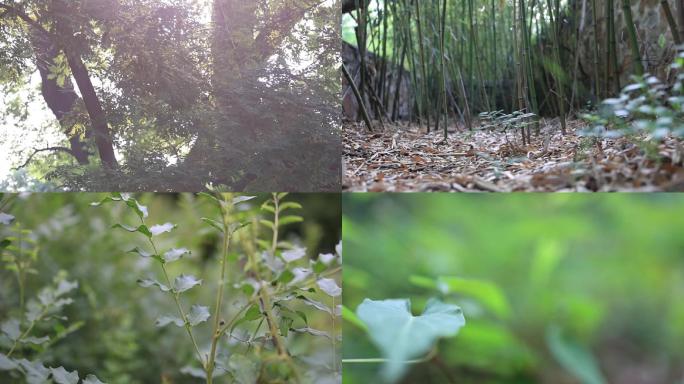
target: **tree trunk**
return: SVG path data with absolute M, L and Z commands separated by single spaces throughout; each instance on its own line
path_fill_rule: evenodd
M 277 50 L 283 40 L 308 9 L 317 4 L 318 0 L 309 0 L 297 3 L 296 7 L 283 7 L 276 10 L 269 19 L 262 22 L 257 18 L 260 12 L 258 1 L 214 0 L 212 7 L 212 17 L 213 25 L 211 49 L 212 65 L 212 87 L 216 102 L 217 118 L 214 124 L 198 132 L 196 141 L 185 160 L 189 163 L 205 162 L 211 151 L 234 152 L 238 158 L 241 153 L 254 153 L 263 130 L 256 130 L 264 125 L 260 124 L 261 116 L 247 109 L 239 90 L 240 86 L 256 79 L 260 70 L 265 68 L 267 61 Z M 230 141 L 231 149 L 224 145 L 227 137 Z
M 55 79 L 47 79 L 50 72 L 49 67 L 59 55 L 59 51 L 53 43 L 45 36 L 35 31 L 31 36 L 31 41 L 36 57 L 36 64 L 41 77 L 41 89 L 44 100 L 59 122 L 63 132 L 69 137 L 71 153 L 81 165 L 89 164 L 88 153 L 85 148 L 85 144 L 80 138 L 78 133 L 71 132 L 72 128 L 65 120 L 65 116 L 71 111 L 78 98 L 70 79 L 65 79 L 63 86 L 60 86 Z
M 366 8 L 369 2 L 369 0 L 343 0 L 342 3 L 342 12 L 344 13 L 348 13 L 353 11 L 359 8 Z
M 677 1 L 678 5 L 678 9 L 679 29 L 679 40 L 683 42 L 684 42 L 684 2 L 683 0 L 679 0 Z
M 68 17 L 75 12 L 65 0 L 54 0 L 52 3 L 52 11 L 58 17 L 56 25 L 57 36 L 67 36 L 67 40 L 61 42 L 62 48 L 66 56 L 68 64 L 81 94 L 92 125 L 92 130 L 98 150 L 100 158 L 104 167 L 109 168 L 113 168 L 118 165 L 113 148 L 113 143 L 107 120 L 106 115 L 92 83 L 88 70 L 83 61 L 79 49 L 78 44 L 86 43 L 82 41 L 72 41 L 71 38 L 74 34 L 73 21 Z
M 68 63 L 81 93 L 92 124 L 92 129 L 100 158 L 104 166 L 108 168 L 113 168 L 118 165 L 114 153 L 112 140 L 105 113 L 91 81 L 88 71 L 80 56 L 75 54 L 67 48 L 66 54 Z

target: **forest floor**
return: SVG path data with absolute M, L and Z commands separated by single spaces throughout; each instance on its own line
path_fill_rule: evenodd
M 449 192 L 574 191 L 588 192 L 595 191 L 684 191 L 684 141 L 668 137 L 658 144 L 652 144 L 648 137 L 597 139 L 582 137 L 577 134 L 585 124 L 579 120 L 568 120 L 567 135 L 561 136 L 558 119 L 543 121 L 541 133 L 538 137 L 532 136 L 532 144 L 523 146 L 519 133 L 476 129 L 471 132 L 461 128 L 450 128 L 448 144 L 435 144 L 442 139 L 442 131 L 425 134 L 425 127 L 419 128 L 415 125 L 385 125 L 383 132 L 369 133 L 362 123 L 345 123 L 343 146 L 343 190 L 376 192 L 443 191 Z

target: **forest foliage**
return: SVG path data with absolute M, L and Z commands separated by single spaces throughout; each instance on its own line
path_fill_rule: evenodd
M 3 129 L 9 129 L 17 142 L 6 160 L 53 189 L 99 191 L 200 190 L 208 183 L 228 185 L 234 190 L 335 190 L 339 183 L 340 128 L 336 117 L 339 85 L 335 72 L 338 50 L 337 6 L 334 1 L 270 1 L 242 2 L 231 0 L 200 1 L 100 0 L 26 0 L 0 2 L 0 82 L 7 105 L 2 105 Z M 27 188 L 22 174 L 6 177 L 1 189 L 12 190 Z M 35 135 L 60 138 L 46 147 Z M 23 142 L 16 137 L 34 138 L 35 142 Z M 39 111 L 35 105 L 49 107 Z

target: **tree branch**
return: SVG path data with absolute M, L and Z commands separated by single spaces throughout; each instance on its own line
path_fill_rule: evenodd
M 28 165 L 35 155 L 41 152 L 52 151 L 58 151 L 65 152 L 71 155 L 76 158 L 77 158 L 73 151 L 70 148 L 58 146 L 56 147 L 50 147 L 39 149 L 35 149 L 34 151 L 23 164 L 13 169 L 15 171 L 25 167 Z

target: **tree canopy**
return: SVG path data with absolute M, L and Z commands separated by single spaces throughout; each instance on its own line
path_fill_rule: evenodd
M 340 141 L 336 107 L 339 83 L 335 68 L 338 46 L 337 9 L 334 1 L 306 0 L 297 1 L 171 0 L 26 0 L 0 2 L 0 85 L 5 95 L 0 105 L 2 136 L 14 174 L 0 175 L 1 190 L 36 189 L 35 183 L 27 187 L 26 177 L 47 184 L 47 189 L 90 190 L 197 190 L 207 184 L 222 184 L 236 190 L 333 190 L 339 186 Z

